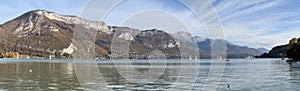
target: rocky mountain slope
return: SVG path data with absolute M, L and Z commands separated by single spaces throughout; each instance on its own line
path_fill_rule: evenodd
M 74 48 L 72 43 L 73 33 L 75 29 L 75 25 L 78 29 L 87 30 L 101 30 L 100 33 L 112 34 L 112 30 L 102 22 L 98 22 L 85 20 L 74 16 L 62 16 L 55 13 L 42 10 L 35 10 L 26 13 L 12 20 L 7 22 L 0 26 L 2 30 L 0 32 L 4 32 L 4 36 L 0 36 L 5 40 L 1 42 L 2 46 L 3 44 L 2 51 L 15 51 L 25 55 L 44 57 L 44 56 L 53 55 L 60 56 L 66 54 L 72 54 Z M 99 47 L 97 51 L 103 49 Z M 103 56 L 105 55 L 100 55 Z
M 65 16 L 43 10 L 34 10 L 26 13 L 1 25 L 0 26 L 0 52 L 18 52 L 22 55 L 36 56 L 41 57 L 47 57 L 50 55 L 54 55 L 61 58 L 72 57 L 72 54 L 77 50 L 81 50 L 79 45 L 76 44 L 73 39 L 74 37 L 87 40 L 95 40 L 95 57 L 103 59 L 107 59 L 113 56 L 119 58 L 149 58 L 149 55 L 156 56 L 151 54 L 153 51 L 157 50 L 163 53 L 166 58 L 179 58 L 183 57 L 186 58 L 190 55 L 181 55 L 180 49 L 183 49 L 187 51 L 199 51 L 200 57 L 203 58 L 209 58 L 210 54 L 210 47 L 211 41 L 225 41 L 223 40 L 205 40 L 200 37 L 191 35 L 191 34 L 184 32 L 179 32 L 175 34 L 169 34 L 161 30 L 154 29 L 144 30 L 140 30 L 126 27 L 110 26 L 107 25 L 103 22 L 86 20 L 75 16 Z M 241 57 L 257 55 L 261 53 L 256 49 L 234 45 L 226 41 L 228 47 L 227 50 L 229 57 Z M 120 54 L 112 54 L 112 46 L 117 46 Z M 121 54 L 125 51 L 125 55 Z M 89 37 L 82 37 L 84 36 L 91 36 Z M 200 50 L 194 50 L 198 48 Z

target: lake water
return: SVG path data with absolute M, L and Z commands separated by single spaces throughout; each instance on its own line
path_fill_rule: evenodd
M 85 85 L 94 85 L 97 83 L 91 82 L 83 82 L 78 80 L 77 75 L 83 75 L 81 74 L 75 74 L 76 72 L 72 60 L 54 60 L 22 59 L 0 59 L 0 91 L 13 90 L 13 91 L 20 90 L 22 91 L 27 90 L 35 91 L 46 90 L 70 90 L 91 90 Z M 251 90 L 258 91 L 300 91 L 300 68 L 291 68 L 288 62 L 278 59 L 232 59 L 225 63 L 224 71 L 217 86 L 216 90 L 221 91 L 229 91 L 238 90 L 247 91 Z M 157 60 L 150 66 L 149 60 L 134 60 L 130 66 L 134 67 L 138 72 L 148 72 L 150 67 L 157 69 L 164 68 L 163 73 L 155 81 L 147 83 L 139 83 L 130 81 L 122 76 L 118 70 L 114 66 L 112 61 L 104 61 L 98 62 L 99 73 L 101 73 L 102 78 L 87 78 L 85 79 L 100 80 L 104 80 L 105 84 L 103 88 L 108 88 L 112 90 L 166 90 L 170 89 L 177 90 L 199 90 L 207 85 L 204 84 L 211 82 L 206 82 L 211 68 L 211 60 L 200 59 L 195 61 L 200 61 L 198 72 L 182 72 L 187 75 L 186 78 L 190 75 L 196 75 L 196 80 L 193 88 L 183 86 L 187 84 L 192 84 L 192 81 L 181 81 L 175 84 L 184 84 L 181 86 L 174 87 L 175 82 L 180 78 L 180 68 L 184 67 L 191 68 L 194 67 L 188 67 L 188 64 L 180 63 L 180 60 L 168 60 L 169 63 L 165 66 Z M 128 64 L 118 64 L 118 67 L 124 67 L 125 69 Z M 75 62 L 78 64 L 87 64 L 85 63 Z M 222 69 L 222 65 L 216 65 L 216 67 L 220 66 Z

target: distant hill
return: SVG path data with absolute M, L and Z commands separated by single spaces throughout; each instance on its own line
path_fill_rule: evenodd
M 268 49 L 264 48 L 258 48 L 255 50 L 257 50 L 263 53 L 268 53 L 270 51 Z
M 265 53 L 258 57 L 263 58 L 274 58 L 287 57 L 291 59 L 298 60 L 300 60 L 300 38 L 294 38 L 290 40 L 288 44 L 284 45 L 277 46 L 273 48 L 272 49 L 272 50 L 267 53 Z
M 267 53 L 262 54 L 260 57 L 261 58 L 279 58 L 286 55 L 286 50 L 287 52 L 288 46 L 286 45 L 279 45 L 281 46 L 277 46 L 273 48 Z
M 203 50 L 208 52 L 209 54 L 211 51 L 211 42 L 218 43 L 222 42 L 225 43 L 226 43 L 227 47 L 227 54 L 228 58 L 244 58 L 250 56 L 255 56 L 260 55 L 264 52 L 260 52 L 260 51 L 253 48 L 250 48 L 246 46 L 240 46 L 232 44 L 225 40 L 216 40 L 206 39 L 205 41 L 199 42 L 197 44 L 199 48 Z

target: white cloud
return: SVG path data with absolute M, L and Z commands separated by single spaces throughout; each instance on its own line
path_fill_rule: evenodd
M 278 5 L 281 1 L 280 0 L 276 0 L 271 2 L 266 2 L 262 4 L 255 4 L 254 6 L 248 7 L 244 9 L 238 11 L 232 12 L 229 15 L 225 16 L 222 17 L 222 21 L 225 21 L 231 18 L 239 17 L 239 15 L 243 15 L 247 14 L 250 15 L 259 11 L 262 10 Z M 257 3 L 261 3 L 263 2 L 259 2 Z
M 215 7 L 219 14 L 223 24 L 224 30 L 226 35 L 226 39 L 236 44 L 249 46 L 252 47 L 260 47 L 271 48 L 275 46 L 280 44 L 284 44 L 288 42 L 290 38 L 299 36 L 298 30 L 300 28 L 292 25 L 299 24 L 299 18 L 294 18 L 300 16 L 299 12 L 296 12 L 294 8 L 290 8 L 293 2 L 288 2 L 281 0 L 226 0 L 222 0 L 217 3 Z

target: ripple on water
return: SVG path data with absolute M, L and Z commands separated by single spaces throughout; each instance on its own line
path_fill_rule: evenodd
M 5 85 L 9 84 L 9 82 L 0 82 L 0 85 Z
M 57 87 L 48 87 L 48 89 L 53 90 L 57 90 L 59 88 Z
M 116 89 L 126 88 L 125 87 L 127 86 L 119 85 L 109 85 L 105 87 Z
M 288 64 L 284 61 L 273 60 L 257 59 L 249 60 L 237 59 L 233 60 L 226 63 L 226 67 L 218 88 L 218 90 L 222 91 L 241 90 L 265 90 L 270 91 L 274 90 L 287 91 L 285 90 L 294 91 L 300 91 L 300 69 L 290 68 Z M 91 90 L 89 89 L 80 87 L 73 68 L 67 68 L 70 63 L 66 62 L 61 62 L 57 61 L 53 62 L 39 61 L 37 60 L 33 62 L 27 62 L 28 60 L 21 62 L 13 63 L 11 58 L 10 64 L 6 63 L 0 64 L 0 74 L 0 91 L 13 90 L 11 91 L 20 90 L 38 91 L 41 90 Z M 133 83 L 127 80 L 120 76 L 116 70 L 113 65 L 107 65 L 99 63 L 101 71 L 103 78 L 93 78 L 97 80 L 105 79 L 106 83 L 112 85 L 107 85 L 106 88 L 110 88 L 114 90 L 167 90 L 172 87 L 172 85 L 178 78 L 191 79 L 190 75 L 195 75 L 195 73 L 183 72 L 188 76 L 179 76 L 177 72 L 180 72 L 179 68 L 181 65 L 177 64 L 175 65 L 171 64 L 166 67 L 165 74 L 162 75 L 161 78 L 152 83 L 142 84 Z M 209 71 L 211 65 L 209 61 L 201 61 L 199 73 L 197 79 L 196 86 L 193 88 L 197 90 L 204 87 L 206 82 Z M 89 82 L 83 83 L 83 85 L 93 85 L 97 86 L 104 83 L 94 83 L 97 82 L 92 80 Z M 137 69 L 143 69 L 148 67 L 146 66 L 136 64 L 137 65 L 131 65 Z M 184 85 L 193 81 L 186 81 L 182 83 L 178 83 L 178 85 Z M 165 67 L 158 64 L 153 65 L 153 67 L 158 68 Z M 30 66 L 34 74 L 28 72 Z M 174 89 L 186 89 L 180 86 Z M 227 85 L 232 86 L 228 89 Z M 5 89 L 10 86 L 12 88 Z M 180 61 L 174 61 L 175 63 Z
M 98 83 L 92 82 L 88 82 L 84 83 L 84 85 L 96 85 Z

